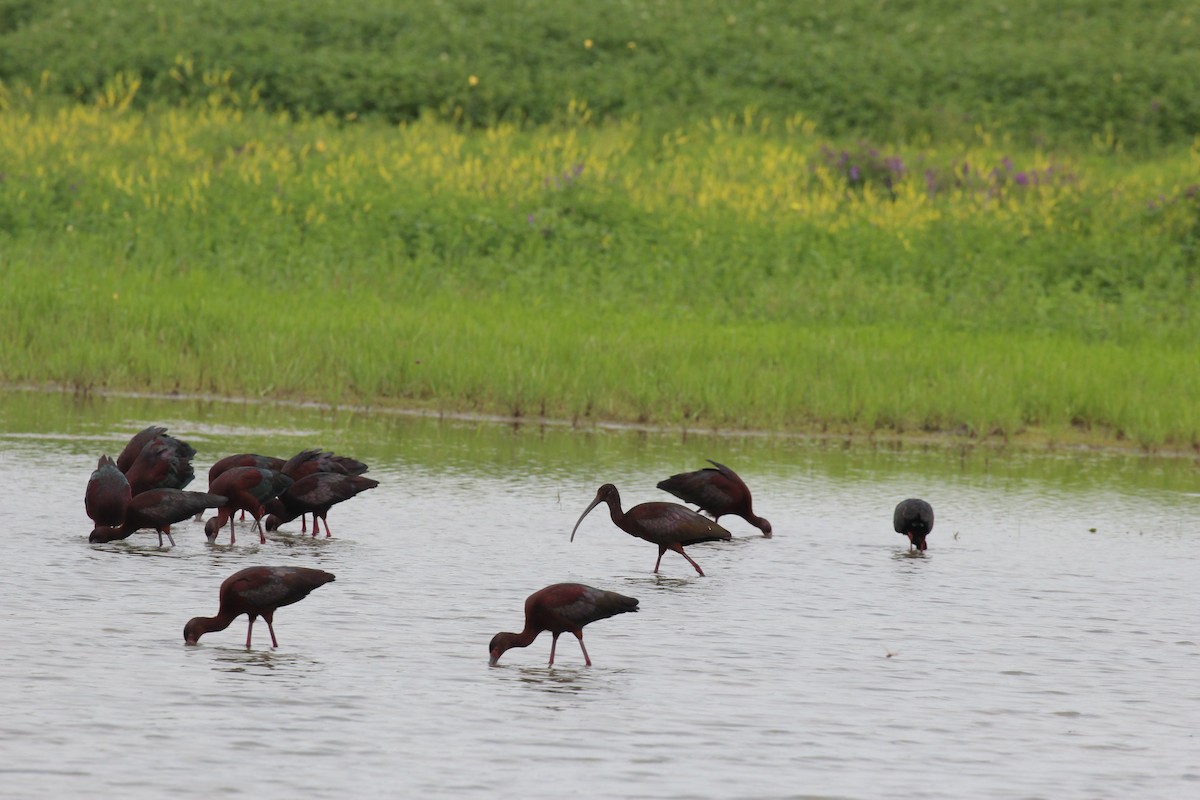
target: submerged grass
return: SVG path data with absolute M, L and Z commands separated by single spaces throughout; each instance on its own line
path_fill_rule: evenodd
M 536 128 L 500 125 L 476 133 L 430 118 L 400 125 L 272 114 L 214 84 L 210 101 L 194 107 L 136 109 L 137 79 L 120 77 L 95 104 L 62 106 L 31 93 L 7 95 L 0 123 L 0 377 L 6 381 L 241 394 L 715 427 L 848 431 L 953 431 L 982 436 L 1087 430 L 1148 445 L 1200 443 L 1199 335 L 1200 149 L 1179 146 L 1153 159 L 1127 159 L 1104 148 L 1066 153 L 1023 150 L 986 131 L 953 148 L 839 142 L 821 136 L 807 119 L 746 114 L 687 123 L 665 135 L 631 121 L 593 124 L 585 106 L 568 105 L 557 124 Z

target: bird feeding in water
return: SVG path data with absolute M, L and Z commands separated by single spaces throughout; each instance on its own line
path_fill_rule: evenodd
M 753 514 L 751 490 L 732 469 L 718 462 L 708 459 L 713 467 L 674 475 L 658 483 L 656 487 L 676 496 L 685 502 L 695 505 L 718 521 L 724 514 L 740 516 L 750 524 L 760 529 L 765 537 L 772 537 L 772 527 L 768 520 Z
M 899 503 L 896 507 L 894 513 L 894 528 L 896 532 L 907 536 L 910 542 L 910 551 L 915 547 L 919 552 L 927 549 L 926 538 L 933 528 L 934 522 L 934 513 L 930 504 L 922 499 L 910 498 Z
M 495 666 L 503 653 L 514 647 L 527 647 L 545 630 L 553 636 L 548 667 L 553 665 L 557 638 L 562 632 L 570 632 L 578 639 L 587 666 L 591 666 L 592 662 L 583 641 L 583 627 L 590 623 L 624 613 L 638 611 L 638 599 L 577 583 L 560 583 L 545 587 L 529 596 L 525 603 L 525 626 L 520 633 L 502 632 L 495 635 L 488 645 L 490 665 Z
M 703 542 L 730 539 L 732 534 L 717 523 L 686 507 L 678 504 L 665 502 L 648 502 L 634 506 L 627 512 L 622 512 L 618 490 L 613 484 L 604 484 L 598 490 L 595 498 L 579 518 L 571 534 L 571 542 L 579 526 L 590 511 L 602 502 L 608 503 L 612 521 L 626 533 L 658 545 L 659 552 L 653 572 L 657 573 L 662 557 L 668 549 L 680 554 L 692 565 L 701 577 L 705 574 L 699 565 L 683 550 L 684 546 Z
M 246 649 L 250 648 L 253 622 L 260 616 L 267 622 L 273 647 L 279 647 L 273 628 L 273 614 L 277 608 L 299 602 L 315 589 L 336 579 L 333 574 L 320 570 L 302 567 L 276 567 L 256 566 L 241 570 L 228 577 L 221 585 L 219 591 L 219 610 L 215 617 L 195 617 L 186 624 L 183 634 L 186 645 L 195 645 L 204 634 L 225 629 L 241 614 L 248 614 Z
M 228 499 L 223 496 L 200 492 L 168 488 L 160 488 L 140 493 L 130 501 L 123 523 L 115 526 L 98 526 L 89 534 L 89 543 L 103 543 L 126 538 L 137 530 L 147 528 L 155 530 L 158 534 L 160 548 L 162 545 L 162 536 L 166 535 L 172 546 L 176 545 L 169 529 L 172 525 L 188 519 L 198 512 L 222 505 Z

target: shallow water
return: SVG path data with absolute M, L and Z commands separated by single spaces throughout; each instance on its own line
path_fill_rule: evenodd
M 1030 454 L 913 447 L 847 447 L 837 442 L 572 431 L 196 401 L 78 400 L 63 396 L 0 392 L 0 473 L 7 524 L 6 579 L 0 582 L 0 797 L 253 797 L 996 798 L 1192 797 L 1200 791 L 1200 643 L 1196 580 L 1200 552 L 1200 477 L 1191 461 L 1107 454 Z M 210 463 L 240 450 L 285 455 L 317 445 L 367 460 L 381 487 L 333 509 L 333 539 L 302 537 L 294 523 L 262 546 L 247 531 L 234 547 L 206 544 L 199 522 L 175 527 L 176 547 L 159 549 L 151 532 L 107 545 L 88 545 L 82 492 L 99 453 L 116 453 L 130 434 L 150 423 L 163 424 L 198 448 L 196 489 L 204 488 Z M 728 463 L 745 477 L 777 535 L 768 541 L 739 519 L 722 519 L 738 539 L 688 548 L 708 578 L 670 552 L 654 576 L 655 547 L 621 533 L 598 508 L 568 543 L 571 527 L 601 482 L 617 483 L 625 504 L 670 498 L 653 485 L 672 472 L 699 468 L 707 456 Z M 549 635 L 487 667 L 486 644 L 496 631 L 519 629 L 526 594 L 567 579 L 639 596 L 641 611 L 588 626 L 589 669 L 571 636 L 560 638 L 556 667 L 548 669 Z M 276 615 L 277 651 L 260 620 L 247 652 L 244 619 L 188 648 L 181 641 L 187 618 L 215 613 L 221 579 L 254 563 L 314 565 L 336 573 L 338 580 Z M 926 555 L 913 557 L 889 525 L 893 504 L 911 494 L 930 499 L 939 517 Z

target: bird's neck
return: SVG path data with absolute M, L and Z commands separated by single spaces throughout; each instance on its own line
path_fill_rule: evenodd
M 218 616 L 210 617 L 204 617 L 198 618 L 203 628 L 203 632 L 206 633 L 221 631 L 229 627 L 236 615 L 229 615 L 219 611 Z
M 533 643 L 541 632 L 541 629 L 529 627 L 527 624 L 526 628 L 519 633 L 509 633 L 509 647 L 517 647 L 524 648 Z
M 624 524 L 625 515 L 621 507 L 621 501 L 618 493 L 615 491 L 604 499 L 608 507 L 612 521 L 620 528 L 624 529 Z

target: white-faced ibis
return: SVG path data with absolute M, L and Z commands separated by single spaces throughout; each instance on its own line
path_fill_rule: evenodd
M 295 482 L 277 497 L 270 500 L 265 504 L 265 511 L 269 513 L 264 522 L 267 531 L 275 531 L 282 524 L 290 521 L 301 515 L 311 513 L 314 519 L 313 538 L 318 535 L 321 520 L 325 522 L 326 537 L 331 536 L 326 516 L 332 506 L 349 499 L 364 491 L 378 486 L 378 481 L 358 475 L 350 475 L 328 472 L 316 472 Z
M 123 473 L 127 473 L 142 450 L 148 443 L 161 435 L 166 434 L 167 428 L 159 426 L 149 426 L 133 436 L 116 459 L 116 466 Z
M 742 517 L 750 524 L 760 529 L 765 537 L 772 537 L 772 527 L 768 520 L 753 513 L 751 492 L 741 478 L 729 467 L 709 459 L 713 467 L 674 475 L 658 483 L 656 487 L 672 494 L 687 503 L 695 505 L 718 521 L 721 516 L 729 514 Z
M 715 522 L 684 506 L 666 502 L 648 502 L 634 506 L 627 512 L 622 512 L 618 489 L 613 484 L 604 484 L 598 490 L 595 498 L 580 517 L 572 531 L 571 542 L 582 521 L 592 509 L 604 501 L 608 504 L 612 521 L 626 533 L 658 545 L 660 551 L 653 571 L 657 573 L 663 554 L 669 549 L 682 555 L 695 569 L 700 576 L 704 576 L 703 570 L 682 548 L 687 545 L 710 541 L 731 539 L 731 534 Z
M 162 434 L 147 442 L 126 472 L 126 476 L 131 486 L 131 491 L 134 496 L 150 489 L 161 488 L 183 489 L 194 479 L 194 470 L 190 459 L 197 453 L 189 444 L 173 437 Z
M 120 526 L 123 522 L 132 497 L 130 485 L 125 475 L 117 468 L 113 459 L 107 456 L 101 456 L 96 469 L 91 475 L 85 493 L 85 509 L 88 517 L 92 519 L 95 527 L 105 527 Z
M 229 500 L 219 508 L 217 515 L 205 522 L 205 534 L 212 543 L 227 520 L 230 524 L 231 532 L 230 545 L 235 544 L 236 540 L 233 513 L 241 509 L 251 514 L 260 533 L 260 543 L 267 543 L 261 524 L 264 504 L 292 485 L 292 479 L 274 470 L 255 467 L 234 467 L 220 474 L 209 486 L 210 492 L 225 496 Z
M 899 503 L 896 507 L 894 513 L 894 527 L 895 531 L 907 536 L 910 542 L 910 552 L 914 546 L 918 550 L 923 552 L 927 549 L 926 538 L 933 528 L 934 522 L 934 513 L 930 504 L 922 499 L 910 498 Z
M 241 614 L 248 614 L 246 649 L 250 648 L 253 622 L 260 616 L 267 622 L 274 648 L 279 646 L 273 628 L 273 614 L 277 608 L 299 602 L 315 589 L 336 579 L 333 574 L 320 570 L 302 567 L 275 567 L 257 566 L 240 570 L 223 581 L 219 591 L 219 609 L 216 617 L 195 617 L 186 624 L 183 635 L 186 644 L 193 645 L 206 633 L 224 630 Z
M 318 449 L 308 449 L 300 452 L 287 461 L 279 470 L 297 482 L 314 473 L 333 473 L 347 475 L 360 475 L 369 471 L 368 465 L 351 457 L 337 455 L 331 452 Z M 308 512 L 300 513 L 302 524 L 302 532 L 306 531 L 305 517 Z
M 210 484 L 223 472 L 236 467 L 255 467 L 280 471 L 286 462 L 280 458 L 248 453 L 242 453 L 224 457 L 213 464 L 208 470 L 208 480 Z
M 166 534 L 173 547 L 175 543 L 170 533 L 170 525 L 183 521 L 206 508 L 214 508 L 226 503 L 226 497 L 214 494 L 165 488 L 150 490 L 137 495 L 130 502 L 121 525 L 96 527 L 89 536 L 89 542 L 101 543 L 125 538 L 139 529 L 148 528 L 156 530 L 159 535 L 159 545 L 162 546 L 162 536 Z
M 527 647 L 544 631 L 550 631 L 553 637 L 549 665 L 553 666 L 557 637 L 564 632 L 570 632 L 578 639 L 587 666 L 593 665 L 583 642 L 583 627 L 590 623 L 624 613 L 637 611 L 638 599 L 576 583 L 560 583 L 545 587 L 529 596 L 525 603 L 525 626 L 521 633 L 503 632 L 496 634 L 489 643 L 490 664 L 495 665 L 503 653 L 513 647 Z

